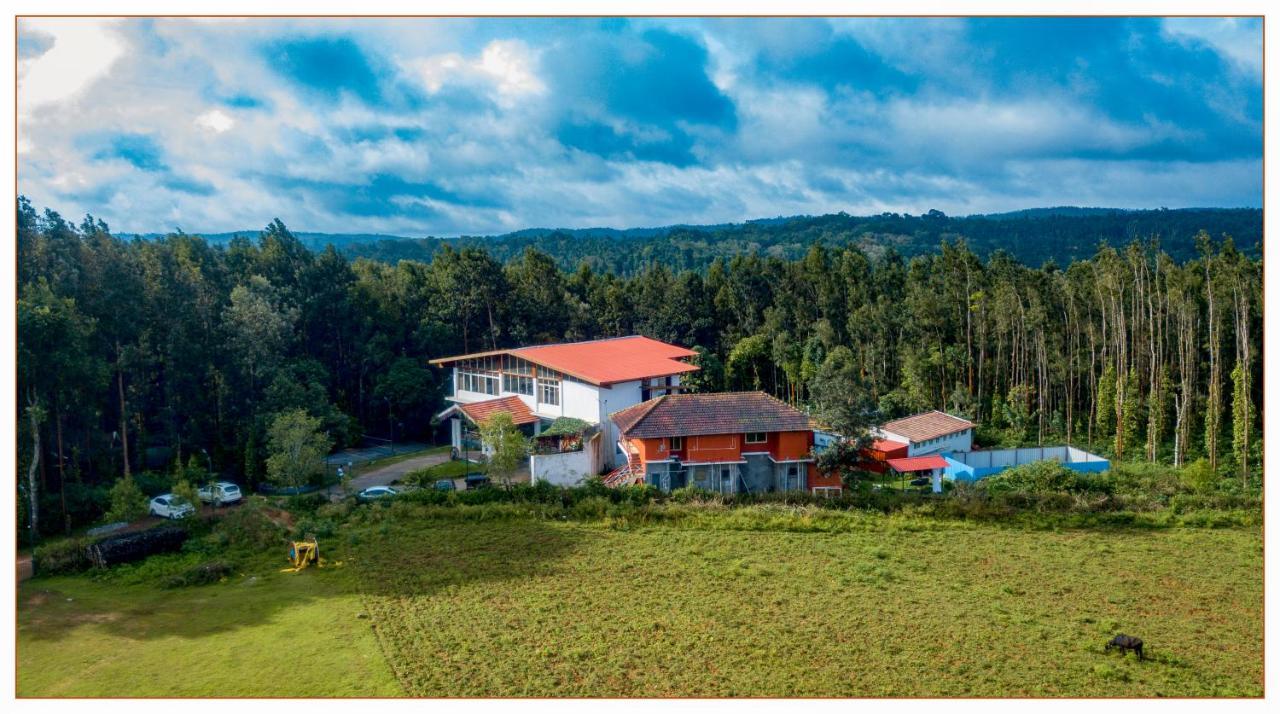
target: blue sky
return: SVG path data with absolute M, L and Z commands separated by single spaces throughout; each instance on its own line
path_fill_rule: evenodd
M 119 231 L 220 231 L 261 227 L 277 216 L 296 230 L 441 235 L 495 233 L 529 227 L 624 227 L 725 222 L 792 214 L 942 211 L 963 214 L 1055 205 L 1142 207 L 1262 205 L 1262 36 L 1257 19 L 725 19 L 126 20 L 24 19 L 19 24 L 19 192 L 72 218 L 91 212 Z

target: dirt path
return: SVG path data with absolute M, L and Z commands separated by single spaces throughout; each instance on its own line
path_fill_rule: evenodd
M 448 452 L 427 454 L 395 463 L 370 471 L 351 480 L 351 491 L 356 492 L 373 486 L 388 485 L 409 472 L 437 465 L 449 461 Z

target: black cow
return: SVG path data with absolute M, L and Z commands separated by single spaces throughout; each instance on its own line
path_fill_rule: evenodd
M 1144 660 L 1143 642 L 1140 638 L 1128 636 L 1123 634 L 1119 634 L 1114 637 L 1106 644 L 1105 649 L 1108 652 L 1114 648 L 1119 648 L 1122 658 L 1127 651 L 1131 651 L 1135 652 L 1139 660 Z

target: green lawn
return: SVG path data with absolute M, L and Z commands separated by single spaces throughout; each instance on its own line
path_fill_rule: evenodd
M 363 565 L 371 610 L 390 662 L 408 693 L 420 696 L 1093 696 L 1261 695 L 1262 682 L 1261 536 L 1256 530 L 1041 532 L 984 527 L 915 531 L 876 530 L 836 534 L 714 531 L 665 528 L 617 531 L 583 525 L 528 522 L 477 523 L 405 527 L 390 533 L 388 542 L 411 544 L 402 560 L 376 557 L 391 546 L 371 542 Z M 1102 645 L 1117 630 L 1145 638 L 1152 662 L 1103 655 Z
M 19 695 L 152 695 L 673 696 L 1260 696 L 1262 689 L 1262 539 L 1258 528 L 1048 531 L 860 516 L 859 527 L 836 533 L 717 529 L 695 524 L 614 530 L 601 524 L 423 510 L 374 507 L 351 547 L 337 537 L 327 552 L 344 566 L 292 575 L 272 573 L 177 591 L 74 576 L 30 581 L 19 591 Z M 1103 643 L 1117 630 L 1146 639 L 1151 662 L 1102 653 Z
M 356 617 L 362 612 L 360 597 L 352 592 L 346 571 L 313 569 L 295 574 L 278 573 L 273 566 L 256 575 L 237 576 L 222 584 L 173 590 L 79 577 L 40 578 L 23 584 L 19 594 L 17 695 L 26 696 L 391 696 L 402 691 L 386 664 L 367 620 Z

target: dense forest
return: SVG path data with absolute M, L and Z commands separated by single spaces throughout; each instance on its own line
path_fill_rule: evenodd
M 1251 257 L 1260 257 L 1263 218 L 1259 209 L 1193 209 L 1126 211 L 1110 209 L 1056 208 L 981 216 L 949 217 L 935 210 L 920 216 L 897 214 L 861 217 L 842 214 L 753 221 L 743 224 L 716 226 L 679 226 L 660 229 L 547 231 L 532 230 L 491 237 L 356 240 L 344 241 L 338 247 L 350 257 L 367 257 L 393 263 L 405 259 L 429 261 L 443 247 L 482 247 L 503 263 L 516 258 L 530 247 L 553 256 L 562 269 L 571 270 L 584 263 L 594 270 L 633 276 L 655 262 L 674 270 L 706 270 L 714 260 L 749 252 L 793 261 L 804 256 L 815 243 L 834 250 L 855 246 L 874 259 L 890 248 L 906 258 L 936 253 L 943 243 L 964 239 L 969 248 L 984 260 L 997 250 L 1007 250 L 1016 260 L 1034 267 L 1051 260 L 1061 265 L 1094 256 L 1102 242 L 1121 247 L 1135 240 L 1154 240 L 1176 261 L 1183 262 L 1197 256 L 1195 237 L 1200 230 L 1233 236 L 1238 248 Z
M 908 257 L 891 244 L 874 249 L 827 238 L 843 218 L 825 216 L 786 234 L 782 223 L 758 228 L 776 241 L 717 244 L 713 253 L 684 255 L 674 242 L 636 256 L 630 242 L 611 239 L 550 249 L 502 244 L 502 251 L 442 242 L 425 261 L 386 262 L 309 249 L 277 219 L 255 238 L 238 237 L 223 245 L 181 232 L 144 241 L 118 237 L 91 215 L 77 224 L 18 199 L 18 396 L 21 517 L 29 525 L 34 490 L 40 531 L 51 533 L 100 517 L 106 488 L 120 476 L 204 464 L 250 486 L 264 477 L 267 429 L 274 415 L 303 410 L 321 423 L 335 447 L 357 442 L 363 434 L 427 439 L 444 394 L 443 374 L 426 365 L 430 358 L 480 349 L 638 333 L 697 348 L 702 369 L 691 381 L 696 390 L 763 389 L 808 409 L 832 427 L 845 429 L 931 407 L 979 419 L 983 441 L 1002 444 L 1072 442 L 1118 458 L 1179 463 L 1206 457 L 1220 473 L 1252 488 L 1259 479 L 1262 326 L 1260 261 L 1217 230 L 1186 238 L 1194 250 L 1174 257 L 1148 234 L 1058 265 L 991 247 L 1003 220 L 989 219 L 988 233 L 946 235 L 937 249 Z M 1010 247 L 1057 242 L 1054 216 L 1044 216 L 1046 234 L 997 241 Z M 1242 219 L 1251 247 L 1259 240 L 1247 216 Z

